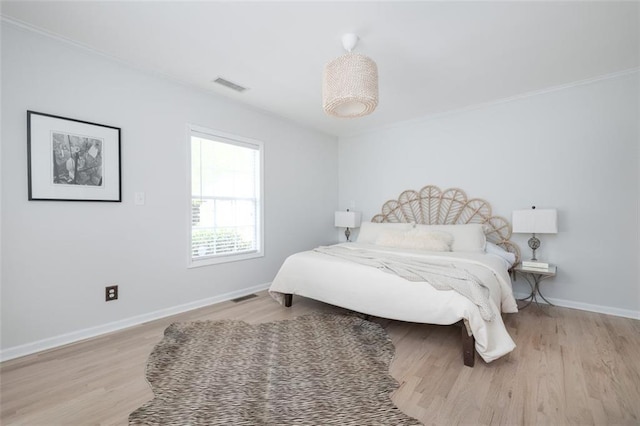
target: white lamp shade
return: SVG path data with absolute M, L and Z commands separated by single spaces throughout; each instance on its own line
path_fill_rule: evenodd
M 361 221 L 361 212 L 343 211 L 335 211 L 335 226 L 345 228 L 359 228 Z
M 325 64 L 323 80 L 323 108 L 327 114 L 344 118 L 353 118 L 368 115 L 374 111 L 378 103 L 378 77 L 377 64 L 371 59 L 361 54 L 347 53 Z
M 526 210 L 514 210 L 512 216 L 512 228 L 514 233 L 554 234 L 558 232 L 557 223 L 557 209 L 528 209 Z

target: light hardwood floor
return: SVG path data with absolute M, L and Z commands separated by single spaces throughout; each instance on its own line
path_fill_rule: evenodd
M 506 324 L 518 347 L 510 354 L 487 365 L 478 356 L 474 369 L 462 365 L 460 330 L 456 327 L 444 327 L 374 319 L 388 331 L 396 347 L 396 356 L 389 371 L 401 385 L 391 398 L 401 410 L 429 425 L 484 424 L 564 424 L 640 425 L 640 321 L 568 309 L 534 305 L 520 312 L 505 317 Z M 166 327 L 173 321 L 232 318 L 254 323 L 289 318 L 316 311 L 342 311 L 337 308 L 295 296 L 293 307 L 288 309 L 278 305 L 264 291 L 258 297 L 238 303 L 227 302 L 152 322 L 83 342 L 6 362 L 0 365 L 1 393 L 1 424 L 6 425 L 126 425 L 128 414 L 153 396 L 144 376 L 145 360 Z

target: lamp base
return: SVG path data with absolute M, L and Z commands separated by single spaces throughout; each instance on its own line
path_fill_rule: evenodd
M 536 238 L 535 234 L 532 234 L 532 237 L 528 240 L 528 244 L 529 246 L 532 250 L 532 256 L 531 260 L 533 261 L 537 261 L 536 255 L 536 251 L 540 246 L 540 239 Z
M 350 242 L 350 238 L 351 232 L 349 228 L 347 227 L 345 231 L 346 241 L 349 242 Z

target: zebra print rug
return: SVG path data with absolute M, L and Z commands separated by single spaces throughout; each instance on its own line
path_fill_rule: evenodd
M 165 330 L 164 339 L 152 350 L 145 374 L 156 397 L 130 414 L 129 425 L 421 425 L 418 421 L 402 413 L 391 401 L 389 394 L 397 388 L 397 382 L 387 373 L 394 353 L 394 347 L 385 331 L 379 325 L 357 317 L 331 314 L 314 314 L 293 319 L 260 324 L 253 324 L 232 320 L 174 323 Z

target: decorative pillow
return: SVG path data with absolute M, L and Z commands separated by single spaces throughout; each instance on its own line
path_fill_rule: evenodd
M 501 247 L 491 242 L 487 242 L 485 249 L 486 253 L 496 255 L 500 257 L 505 260 L 508 264 L 510 269 L 512 267 L 516 260 L 515 254 L 507 251 Z
M 451 245 L 453 241 L 453 237 L 448 233 L 440 231 L 425 231 L 417 229 L 413 229 L 408 231 L 386 230 L 380 233 L 375 243 L 381 246 L 432 251 L 451 251 Z
M 362 222 L 360 226 L 357 238 L 357 243 L 362 243 L 375 244 L 381 232 L 389 230 L 400 231 L 408 231 L 413 229 L 414 225 L 410 223 L 384 223 Z
M 485 252 L 486 238 L 482 224 L 441 225 L 420 225 L 420 224 L 415 227 L 420 230 L 429 231 L 440 231 L 448 233 L 453 236 L 453 242 L 451 246 L 451 251 L 456 252 L 460 251 L 479 252 Z

